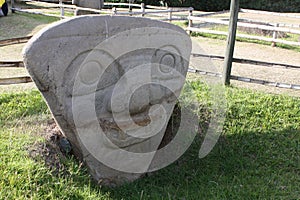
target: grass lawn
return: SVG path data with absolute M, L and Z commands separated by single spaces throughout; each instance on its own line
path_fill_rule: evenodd
M 300 99 L 292 97 L 259 93 L 243 89 L 231 88 L 226 89 L 228 109 L 227 116 L 222 136 L 211 153 L 203 159 L 198 159 L 198 152 L 203 138 L 198 136 L 187 152 L 175 163 L 163 169 L 132 183 L 113 189 L 99 187 L 91 181 L 86 168 L 71 156 L 61 156 L 60 160 L 64 169 L 60 173 L 55 173 L 45 165 L 43 158 L 33 160 L 29 155 L 28 150 L 36 143 L 46 143 L 42 134 L 50 116 L 49 112 L 39 92 L 32 90 L 12 94 L 4 93 L 0 94 L 0 136 L 0 199 L 117 199 L 268 199 L 300 199 Z M 208 89 L 200 81 L 193 81 L 191 85 L 202 104 L 206 106 Z
M 52 17 L 47 17 L 39 15 L 31 14 L 20 13 L 12 14 L 8 13 L 10 14 L 6 17 L 2 17 L 1 19 L 0 40 L 18 37 L 22 37 L 27 35 L 31 35 L 35 33 L 43 27 L 50 23 L 58 20 L 58 18 Z

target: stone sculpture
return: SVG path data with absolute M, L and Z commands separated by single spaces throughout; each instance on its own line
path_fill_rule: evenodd
M 120 184 L 126 181 L 132 181 L 138 178 L 149 169 L 156 158 L 155 153 L 164 135 L 166 126 L 184 82 L 188 67 L 189 58 L 191 50 L 191 42 L 189 36 L 180 28 L 171 24 L 143 18 L 92 15 L 63 20 L 53 24 L 42 30 L 31 39 L 23 50 L 24 62 L 26 67 L 37 87 L 43 95 L 52 114 L 60 128 L 71 143 L 74 154 L 86 163 L 92 176 L 98 183 L 111 186 Z
M 72 3 L 78 6 L 83 7 L 89 8 L 100 9 L 102 8 L 104 4 L 104 0 L 73 0 Z

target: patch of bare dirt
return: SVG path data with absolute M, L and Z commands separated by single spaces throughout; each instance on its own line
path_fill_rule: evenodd
M 67 152 L 62 148 L 61 143 L 62 140 L 66 140 L 53 119 L 49 120 L 45 128 L 43 133 L 40 134 L 45 138 L 45 142 L 37 142 L 28 149 L 29 155 L 34 160 L 38 161 L 42 160 L 45 164 L 53 173 L 57 174 L 62 172 L 64 174 L 68 174 L 67 170 L 66 170 L 64 165 L 61 161 L 67 158 L 67 157 L 70 152 Z

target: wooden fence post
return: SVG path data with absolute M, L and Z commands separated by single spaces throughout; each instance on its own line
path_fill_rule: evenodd
M 74 11 L 74 16 L 77 16 L 78 14 L 79 9 L 78 11 L 77 7 Z
M 129 3 L 129 12 L 130 14 L 128 15 L 132 16 L 132 13 L 131 15 L 132 11 L 132 7 L 130 3 L 130 0 Z
M 77 16 L 78 14 L 78 9 L 76 7 L 74 10 L 74 16 Z M 77 5 L 77 0 L 72 0 L 72 5 L 78 6 Z
M 277 39 L 278 33 L 277 31 L 273 31 L 273 40 L 275 40 Z M 277 46 L 276 45 L 276 43 L 277 42 L 273 41 L 271 45 L 273 47 Z M 279 24 L 277 23 L 276 22 L 275 27 L 279 27 Z
M 118 8 L 114 7 L 112 9 L 112 15 L 116 15 L 117 13 L 117 9 Z
M 189 12 L 188 18 L 189 16 L 188 24 L 188 28 L 191 28 L 193 26 L 193 22 L 192 19 L 189 18 L 193 16 L 193 9 L 190 9 Z M 189 31 L 190 36 L 192 33 L 192 31 Z
M 224 62 L 223 75 L 223 82 L 225 85 L 229 85 L 230 83 L 231 70 L 232 66 L 234 49 L 235 45 L 236 33 L 238 17 L 239 9 L 239 0 L 231 0 L 230 13 L 231 11 L 229 25 L 229 30 L 227 40 L 227 45 Z
M 63 19 L 64 15 L 64 9 L 62 0 L 59 0 L 60 7 L 60 11 L 61 19 Z
M 171 7 L 169 7 L 169 22 L 172 22 L 172 12 L 173 8 Z
M 145 13 L 144 15 L 145 11 L 145 3 L 141 3 L 141 9 L 142 15 L 140 16 L 144 17 Z
M 15 8 L 14 4 L 14 0 L 11 0 L 11 12 L 14 13 L 15 13 L 14 7 Z

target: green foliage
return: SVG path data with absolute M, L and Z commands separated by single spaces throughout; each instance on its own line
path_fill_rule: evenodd
M 261 10 L 265 10 L 281 12 L 300 12 L 300 0 L 275 0 L 277 1 L 271 0 L 259 0 L 255 1 L 249 0 L 241 0 L 241 2 L 240 3 L 242 8 L 257 9 Z
M 91 181 L 86 168 L 72 158 L 61 158 L 64 168 L 64 173 L 53 174 L 51 170 L 45 166 L 43 160 L 33 161 L 28 155 L 28 149 L 38 140 L 42 141 L 42 136 L 35 134 L 41 130 L 41 124 L 47 123 L 41 117 L 47 110 L 42 98 L 37 91 L 27 92 L 16 94 L 0 94 L 1 119 L 0 140 L 0 199 L 134 199 L 256 199 L 298 199 L 300 195 L 299 157 L 300 153 L 300 99 L 293 97 L 260 93 L 247 90 L 230 87 L 225 90 L 228 108 L 223 134 L 211 153 L 203 159 L 198 159 L 198 152 L 204 135 L 199 135 L 189 149 L 180 159 L 170 166 L 134 182 L 112 189 L 100 187 Z M 190 92 L 194 92 L 197 100 L 205 107 L 211 106 L 210 87 L 199 81 L 187 82 L 182 97 L 184 105 L 188 105 Z M 6 118 L 17 123 L 12 124 Z

